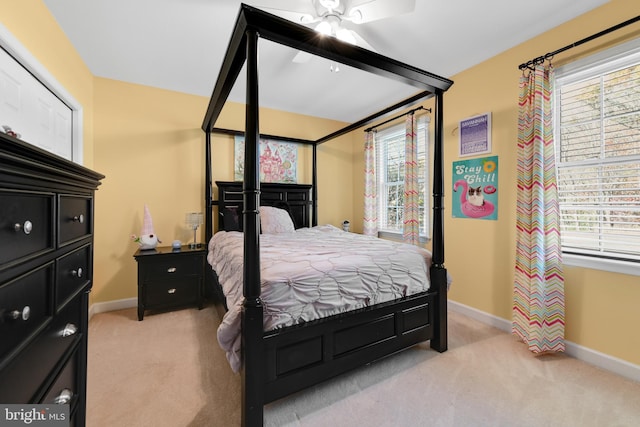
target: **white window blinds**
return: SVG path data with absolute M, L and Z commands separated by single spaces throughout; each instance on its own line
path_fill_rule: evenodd
M 378 132 L 376 139 L 376 156 L 378 181 L 377 185 L 378 199 L 378 228 L 380 232 L 397 233 L 402 233 L 403 227 L 404 204 L 405 122 L 384 129 Z M 428 193 L 427 189 L 429 168 L 428 155 L 428 126 L 429 120 L 428 116 L 423 115 L 418 117 L 418 126 L 417 135 L 418 139 L 419 201 L 420 237 L 429 237 Z
M 608 60 L 601 60 L 557 77 L 555 86 L 557 166 L 563 252 L 623 260 L 640 261 L 640 52 L 629 52 Z

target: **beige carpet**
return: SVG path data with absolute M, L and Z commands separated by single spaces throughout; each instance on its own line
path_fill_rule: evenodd
M 449 351 L 439 354 L 422 345 L 266 406 L 265 426 L 640 426 L 640 384 L 601 370 L 563 355 L 533 356 L 510 335 L 456 313 L 449 313 Z M 213 306 L 201 310 L 189 309 L 146 316 L 143 322 L 136 321 L 136 309 L 97 314 L 91 319 L 89 330 L 88 413 L 87 426 L 177 427 L 184 426 L 237 426 L 240 421 L 240 376 L 232 373 L 215 339 L 215 331 L 219 322 Z

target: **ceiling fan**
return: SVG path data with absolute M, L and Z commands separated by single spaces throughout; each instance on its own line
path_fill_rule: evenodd
M 300 24 L 310 26 L 323 35 L 336 37 L 341 40 L 375 52 L 375 49 L 356 32 L 348 27 L 352 24 L 358 25 L 410 12 L 415 9 L 415 0 L 279 0 L 270 2 L 269 7 L 256 6 L 266 11 Z M 300 51 L 292 61 L 300 63 L 306 62 L 311 58 L 312 54 Z

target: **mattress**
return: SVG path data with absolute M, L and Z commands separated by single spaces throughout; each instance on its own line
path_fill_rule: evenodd
M 424 248 L 343 231 L 330 225 L 309 228 L 303 228 L 290 233 L 260 235 L 261 281 L 261 296 L 264 312 L 264 330 L 268 331 L 314 320 L 429 290 L 428 272 L 432 254 Z M 240 368 L 241 318 L 243 271 L 243 233 L 234 231 L 220 231 L 213 236 L 208 245 L 208 262 L 216 272 L 226 298 L 228 310 L 218 329 L 217 336 L 233 370 L 237 372 Z

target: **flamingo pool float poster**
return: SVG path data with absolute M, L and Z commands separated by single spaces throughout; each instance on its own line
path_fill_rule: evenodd
M 498 156 L 487 157 L 453 162 L 453 171 L 452 216 L 456 218 L 468 218 L 492 220 L 497 220 L 498 194 Z

